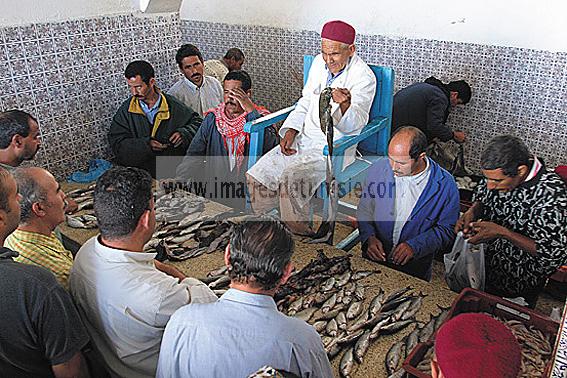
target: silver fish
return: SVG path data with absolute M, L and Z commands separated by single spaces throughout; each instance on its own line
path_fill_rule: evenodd
M 211 243 L 207 249 L 207 253 L 211 253 L 217 250 L 221 243 L 227 239 L 230 234 L 232 230 L 230 228 L 214 240 Z
M 318 333 L 320 333 L 325 330 L 327 323 L 326 321 L 316 321 L 316 322 L 312 324 L 312 325 Z
M 362 328 L 362 327 L 361 325 L 365 323 L 368 319 L 368 315 L 367 313 L 363 311 L 358 317 L 351 322 L 350 327 L 348 327 L 349 331 L 357 330 L 358 329 Z M 357 327 L 360 326 L 361 326 L 361 327 Z
M 392 301 L 402 296 L 412 289 L 410 286 L 406 286 L 408 287 L 402 288 L 391 293 L 384 301 L 384 303 L 387 303 Z
M 354 355 L 353 348 L 347 348 L 347 351 L 346 351 L 341 359 L 339 366 L 339 372 L 341 377 L 346 378 L 350 377 L 352 372 L 353 372 L 354 366 Z
M 370 345 L 370 337 L 371 331 L 366 331 L 357 341 L 354 347 L 354 358 L 358 363 L 362 363 L 363 362 L 363 358 L 366 353 L 367 352 Z
M 437 317 L 435 323 L 435 330 L 438 330 L 447 318 L 450 308 L 441 308 L 440 306 L 441 312 Z
M 338 313 L 335 319 L 340 330 L 346 330 L 347 328 L 347 321 L 345 313 L 341 311 L 341 312 Z
M 334 309 L 324 313 L 321 310 L 317 311 L 317 314 L 315 314 L 315 320 L 328 320 L 336 317 L 340 311 L 341 312 L 344 308 L 344 305 L 340 304 L 342 305 L 335 305 Z
M 384 299 L 384 295 L 385 295 L 382 289 L 380 288 L 379 292 L 372 300 L 369 306 L 368 311 L 369 318 L 373 318 L 375 315 L 379 313 L 383 303 Z
M 400 319 L 401 320 L 406 320 L 411 318 L 415 316 L 415 315 L 419 310 L 421 308 L 424 297 L 422 296 L 417 296 L 411 300 L 408 310 L 403 313 Z
M 354 293 L 354 297 L 359 301 L 363 301 L 364 299 L 365 287 L 362 285 L 357 285 L 355 290 Z
M 336 279 L 335 285 L 337 288 L 341 288 L 342 287 L 348 283 L 351 277 L 351 273 L 352 274 L 350 270 L 348 270 L 343 273 L 344 274 L 339 275 Z
M 370 338 L 373 340 L 377 338 L 380 334 L 382 328 L 391 323 L 390 317 L 386 317 L 381 320 L 372 328 Z
M 333 337 L 337 336 L 338 330 L 338 325 L 335 319 L 333 318 L 328 322 L 326 327 L 325 330 L 326 334 L 332 337 Z
M 328 312 L 330 310 L 335 306 L 337 297 L 336 293 L 335 293 L 326 301 L 323 304 L 321 308 L 321 311 L 324 313 Z
M 355 281 L 365 278 L 373 274 L 379 272 L 377 271 L 357 271 L 359 272 L 355 272 L 352 276 L 351 279 Z
M 399 321 L 392 323 L 386 325 L 382 327 L 380 331 L 384 333 L 392 333 L 397 332 L 415 322 L 412 320 L 405 320 L 403 321 Z
M 165 240 L 173 244 L 181 244 L 193 238 L 193 235 L 181 235 L 183 236 L 179 236 L 171 238 L 166 238 Z
M 346 293 L 342 300 L 342 305 L 343 303 L 346 307 L 347 306 L 352 302 L 354 297 L 351 295 L 346 295 Z
M 386 354 L 385 364 L 388 375 L 390 375 L 397 371 L 402 360 L 403 349 L 406 347 L 402 341 L 398 341 L 398 342 L 394 344 Z
M 401 320 L 405 313 L 409 310 L 412 303 L 412 302 L 413 301 L 409 300 L 408 301 L 402 302 L 402 304 L 396 308 L 392 315 L 392 319 L 395 321 Z
M 419 338 L 420 330 L 417 326 L 406 338 L 405 342 L 406 346 L 406 350 L 408 354 L 412 351 L 419 342 Z
M 327 354 L 329 360 L 331 360 L 337 356 L 342 350 L 342 348 L 336 343 L 332 343 L 324 348 Z
M 337 303 L 342 303 L 345 293 L 344 295 L 344 289 L 342 289 L 337 292 L 337 300 L 336 298 Z
M 292 316 L 298 312 L 303 306 L 304 297 L 300 297 L 300 298 L 296 300 L 289 305 L 287 314 L 290 316 Z
M 336 281 L 334 277 L 331 277 L 325 281 L 321 288 L 324 291 L 330 291 L 334 286 Z
M 348 284 L 344 286 L 345 297 L 349 297 L 353 295 L 355 290 L 356 290 L 356 284 L 353 282 L 349 282 Z
M 221 276 L 219 279 L 209 284 L 209 288 L 213 289 L 217 289 L 221 287 L 225 286 L 229 284 L 231 280 L 229 276 Z
M 362 302 L 358 301 L 357 302 L 353 302 L 349 307 L 346 315 L 347 319 L 353 319 L 359 316 L 363 310 L 363 306 Z
M 94 201 L 93 199 L 89 199 L 89 200 L 83 202 L 79 204 L 78 205 L 78 210 L 76 211 L 79 211 L 87 209 L 92 209 L 94 205 Z
M 435 317 L 431 316 L 429 321 L 421 329 L 419 339 L 420 342 L 424 342 L 428 341 L 435 331 L 435 325 L 436 321 Z
M 398 369 L 397 371 L 388 376 L 388 378 L 402 378 L 404 377 L 406 372 L 405 371 L 404 369 Z
M 313 315 L 317 310 L 317 308 L 316 307 L 312 307 L 303 310 L 294 315 L 296 317 L 307 322 L 310 320 Z

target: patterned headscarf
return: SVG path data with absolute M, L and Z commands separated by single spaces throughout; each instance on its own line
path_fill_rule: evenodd
M 244 112 L 235 118 L 229 119 L 225 112 L 225 103 L 222 103 L 217 107 L 206 112 L 204 116 L 212 112 L 215 116 L 215 121 L 217 128 L 223 139 L 225 147 L 230 154 L 229 143 L 232 147 L 232 152 L 236 159 L 236 167 L 239 173 L 244 157 L 245 144 L 249 142 L 249 134 L 244 132 L 243 128 L 245 123 L 248 112 Z M 263 116 L 264 116 L 270 113 L 266 108 L 254 105 L 256 110 Z

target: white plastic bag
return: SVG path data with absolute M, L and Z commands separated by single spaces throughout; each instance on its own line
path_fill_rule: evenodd
M 463 236 L 462 232 L 458 232 L 452 251 L 444 256 L 445 272 L 445 278 L 448 285 L 453 291 L 459 292 L 464 288 L 469 287 L 480 290 L 484 290 L 485 284 L 485 269 L 484 244 L 476 245 L 469 244 Z

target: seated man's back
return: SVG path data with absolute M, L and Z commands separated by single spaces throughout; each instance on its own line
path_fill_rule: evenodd
M 88 343 L 89 339 L 71 300 L 68 294 L 49 271 L 40 267 L 18 263 L 11 259 L 15 254 L 3 247 L 0 251 L 0 289 L 3 293 L 0 297 L 0 315 L 1 321 L 0 332 L 0 377 L 54 377 L 52 366 L 64 364 L 73 358 Z
M 320 362 L 326 360 L 320 337 L 312 327 L 300 319 L 289 317 L 279 312 L 272 298 L 268 296 L 247 293 L 236 289 L 231 289 L 215 303 L 184 306 L 173 315 L 164 335 L 158 370 L 158 377 L 246 377 L 254 372 L 261 366 L 270 365 L 302 377 L 312 377 L 325 370 L 325 365 Z

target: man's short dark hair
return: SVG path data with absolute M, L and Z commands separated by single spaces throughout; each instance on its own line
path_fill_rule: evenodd
M 9 213 L 11 210 L 9 205 L 9 201 L 7 187 L 6 182 L 7 180 L 11 175 L 9 171 L 1 167 L 0 168 L 0 210 L 5 211 L 3 212 Z
M 150 204 L 152 197 L 152 179 L 149 173 L 139 168 L 127 167 L 113 167 L 104 173 L 97 181 L 94 193 L 94 210 L 102 237 L 108 239 L 117 239 L 131 234 L 136 228 L 139 220 L 145 211 L 150 209 Z
M 294 247 L 294 243 L 291 233 L 283 223 L 271 217 L 265 216 L 251 216 L 234 226 L 230 242 L 230 259 L 229 275 L 232 280 L 249 284 L 260 287 L 265 290 L 270 290 L 275 288 L 283 276 L 285 268 L 290 262 Z
M 238 48 L 230 48 L 226 53 L 224 57 L 224 59 L 234 59 L 235 61 L 239 61 L 244 60 L 245 57 L 243 52 Z
M 425 134 L 418 128 L 413 126 L 403 126 L 395 131 L 391 138 L 392 140 L 399 132 L 409 132 L 412 136 L 409 154 L 412 159 L 415 160 L 419 157 L 419 155 L 426 151 L 428 144 L 427 138 Z
M 470 100 L 472 96 L 472 91 L 470 85 L 466 81 L 462 80 L 454 81 L 447 84 L 447 87 L 449 91 L 458 93 L 458 98 L 464 103 L 462 104 L 467 104 Z
M 33 214 L 32 208 L 34 203 L 45 201 L 47 198 L 47 193 L 45 189 L 40 186 L 30 173 L 29 168 L 17 168 L 13 173 L 14 179 L 16 180 L 18 187 L 18 191 L 21 195 L 20 204 L 21 213 L 20 218 L 20 223 L 23 224 L 30 220 Z
M 511 177 L 517 176 L 519 167 L 523 165 L 530 167 L 530 159 L 533 157 L 528 148 L 520 138 L 512 135 L 503 135 L 492 138 L 481 154 L 481 169 L 486 170 L 492 170 L 501 169 L 506 176 Z
M 184 44 L 177 50 L 176 57 L 176 61 L 180 68 L 181 66 L 182 68 L 182 62 L 184 58 L 192 56 L 197 56 L 199 60 L 203 63 L 204 60 L 200 51 L 197 47 L 191 44 Z
M 15 135 L 19 135 L 25 138 L 30 134 L 30 121 L 38 122 L 31 114 L 17 109 L 0 112 L 0 149 L 4 149 L 8 147 Z
M 240 81 L 241 83 L 242 90 L 246 92 L 252 88 L 252 82 L 251 78 L 247 72 L 243 70 L 235 70 L 237 71 L 232 71 L 228 72 L 223 81 L 232 80 Z
M 154 69 L 150 63 L 146 61 L 141 60 L 137 60 L 132 62 L 128 64 L 125 70 L 125 78 L 129 79 L 133 78 L 139 75 L 144 82 L 148 85 L 151 78 L 155 78 L 155 73 Z

